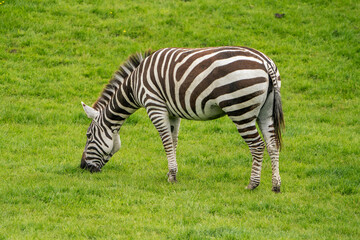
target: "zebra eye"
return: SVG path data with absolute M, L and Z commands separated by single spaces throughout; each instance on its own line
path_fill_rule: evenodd
M 86 133 L 87 138 L 90 138 L 91 137 L 91 133 Z

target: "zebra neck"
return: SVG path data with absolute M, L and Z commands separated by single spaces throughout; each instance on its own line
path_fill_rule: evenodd
M 121 127 L 127 118 L 136 111 L 139 107 L 134 103 L 133 96 L 131 92 L 131 88 L 127 86 L 124 81 L 124 83 L 120 85 L 118 89 L 115 91 L 110 100 L 102 112 L 104 122 L 110 129 L 119 131 Z

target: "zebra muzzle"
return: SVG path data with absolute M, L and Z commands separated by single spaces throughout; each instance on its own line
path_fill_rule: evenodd
M 80 168 L 83 169 L 88 170 L 92 173 L 96 172 L 100 172 L 101 170 L 101 168 L 97 166 L 92 164 L 88 164 L 86 161 L 86 154 L 87 153 L 83 152 L 81 160 Z
M 101 172 L 101 169 L 98 167 L 94 165 L 87 165 L 87 168 L 86 169 L 90 171 L 92 173 L 97 172 Z
M 101 168 L 94 165 L 85 163 L 84 165 L 82 162 L 80 167 L 83 169 L 88 170 L 92 173 L 99 172 L 101 172 Z

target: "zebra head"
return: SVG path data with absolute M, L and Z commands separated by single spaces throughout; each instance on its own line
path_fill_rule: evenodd
M 119 135 L 117 131 L 111 131 L 106 125 L 102 123 L 99 111 L 93 108 L 88 106 L 82 102 L 82 105 L 87 116 L 92 119 L 92 121 L 88 129 L 86 134 L 87 140 L 84 151 L 82 157 L 80 166 L 82 169 L 86 169 L 92 172 L 97 172 L 101 171 L 101 169 L 109 160 L 121 147 L 121 143 Z

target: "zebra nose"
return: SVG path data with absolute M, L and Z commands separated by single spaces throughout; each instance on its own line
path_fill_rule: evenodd
M 98 167 L 93 165 L 89 165 L 87 168 L 91 173 L 100 172 L 101 172 L 101 169 Z

